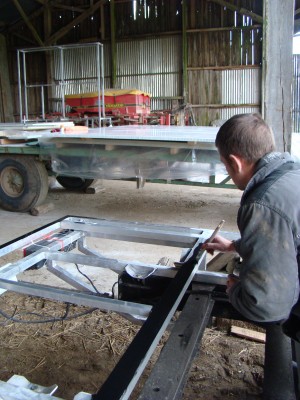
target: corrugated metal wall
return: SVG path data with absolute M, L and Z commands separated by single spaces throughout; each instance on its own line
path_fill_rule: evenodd
M 158 38 L 130 41 L 124 41 L 117 43 L 117 88 L 137 88 L 151 94 L 152 98 L 151 109 L 173 109 L 176 105 L 176 100 L 181 99 L 182 88 L 181 65 L 181 37 L 176 35 L 171 37 Z M 237 113 L 246 112 L 259 112 L 261 87 L 260 88 L 261 72 L 259 67 L 241 67 L 234 69 L 221 69 L 207 68 L 189 72 L 189 102 L 193 107 L 196 120 L 199 125 L 210 125 L 216 120 L 224 120 Z M 65 86 L 65 94 L 72 94 L 96 91 L 97 87 L 95 79 L 97 75 L 96 60 L 96 50 L 92 47 L 64 50 L 64 80 L 73 82 Z M 104 45 L 105 85 L 106 89 L 110 87 L 110 44 Z M 55 80 L 61 80 L 60 53 L 56 50 L 53 54 L 53 75 Z M 54 98 L 61 97 L 60 89 L 56 86 Z
M 260 75 L 262 30 L 260 25 L 248 17 L 219 4 L 205 0 L 190 0 L 186 2 L 187 24 L 184 24 L 182 4 L 181 0 L 168 1 L 156 0 L 125 1 L 115 1 L 115 53 L 111 52 L 111 5 L 109 1 L 84 20 L 77 24 L 65 35 L 59 39 L 59 43 L 75 43 L 93 38 L 97 42 L 101 37 L 104 41 L 105 88 L 110 88 L 112 79 L 112 55 L 116 64 L 116 72 L 115 87 L 120 88 L 133 87 L 152 94 L 151 110 L 176 108 L 183 100 L 183 93 L 187 94 L 186 103 L 192 104 L 194 116 L 198 125 L 207 125 L 218 119 L 225 119 L 237 112 L 258 111 L 260 106 Z M 65 79 L 76 80 L 65 88 L 66 94 L 94 91 L 98 88 L 89 78 L 96 75 L 95 55 L 91 49 L 70 50 L 65 58 Z M 78 16 L 78 11 L 71 12 L 69 7 L 65 9 L 52 9 L 52 32 L 62 29 Z M 227 0 L 234 5 L 244 7 L 262 16 L 262 5 L 260 0 Z M 51 70 L 47 59 L 47 78 L 60 80 L 60 67 L 57 55 L 53 56 Z M 49 88 L 49 111 L 57 111 L 61 94 L 58 87 L 50 93 Z M 69 6 L 80 3 L 83 8 L 91 4 L 88 0 L 66 0 L 65 4 Z M 187 60 L 182 50 L 184 29 L 186 29 L 187 45 Z M 37 102 L 37 96 L 33 95 L 29 103 L 35 106 L 33 112 L 41 112 Z M 183 69 L 186 64 L 188 72 L 186 87 L 183 86 Z M 38 75 L 38 64 L 33 62 L 32 76 Z M 52 104 L 56 102 L 56 110 Z
M 198 71 L 191 71 L 189 74 L 190 98 L 190 102 L 194 111 L 194 117 L 199 125 L 208 125 L 215 124 L 227 119 L 236 114 L 241 113 L 260 112 L 261 92 L 261 69 L 256 67 L 244 69 L 242 68 L 237 69 L 223 70 L 206 69 Z
M 174 104 L 176 97 L 181 98 L 181 40 L 179 36 L 170 37 L 118 42 L 117 47 L 117 81 L 116 88 L 136 88 L 151 94 L 151 110 L 171 109 Z M 71 84 L 65 86 L 65 94 L 72 94 L 97 91 L 97 87 L 95 79 L 97 75 L 96 56 L 96 50 L 92 47 L 81 48 L 77 49 L 64 50 L 64 77 L 61 76 L 61 56 L 58 50 L 53 52 L 52 75 L 56 81 L 63 79 Z M 104 44 L 104 66 L 105 88 L 110 88 L 110 67 L 111 63 L 110 54 L 110 44 Z M 61 95 L 60 87 L 55 87 L 54 93 L 53 97 L 60 99 Z
M 117 88 L 137 88 L 151 94 L 151 106 L 152 110 L 171 108 L 173 101 L 166 98 L 173 98 L 180 97 L 182 92 L 181 83 L 181 72 L 182 68 L 181 53 L 181 39 L 179 35 L 171 37 L 157 38 L 131 41 L 119 42 L 117 45 Z
M 236 113 L 260 111 L 262 39 L 262 30 L 260 22 L 222 5 L 204 0 L 191 0 L 186 2 L 187 24 L 183 27 L 182 1 L 141 0 L 137 1 L 115 1 L 116 43 L 115 59 L 117 68 L 116 75 L 116 87 L 123 88 L 134 87 L 150 93 L 152 97 L 151 109 L 169 109 L 177 106 L 183 98 L 183 92 L 187 93 L 186 102 L 193 107 L 194 117 L 198 125 L 208 125 L 219 119 L 226 119 Z M 111 60 L 110 3 L 106 2 L 103 7 L 78 24 L 61 39 L 62 43 L 72 43 L 94 38 L 99 41 L 100 35 L 104 40 L 105 88 L 111 88 Z M 66 86 L 66 93 L 76 93 L 97 90 L 96 85 L 89 79 L 96 76 L 95 56 L 92 49 L 80 49 L 71 50 L 65 58 L 66 79 L 72 79 L 76 82 Z M 78 12 L 53 8 L 52 15 L 53 31 L 59 30 L 78 16 Z M 298 66 L 299 61 L 295 61 L 294 102 L 294 130 L 300 130 Z M 60 80 L 60 67 L 57 56 L 54 55 L 50 64 L 48 59 L 43 62 L 43 77 Z M 262 15 L 262 2 L 258 0 L 227 0 L 233 5 L 247 9 L 260 16 Z M 41 66 L 40 56 L 34 55 L 29 74 L 34 83 L 40 80 Z M 49 111 L 56 111 L 59 105 L 60 89 L 48 89 Z M 32 88 L 29 103 L 33 114 L 40 114 L 39 93 Z M 79 4 L 86 7 L 91 3 L 87 0 L 66 0 L 66 5 Z M 184 29 L 186 27 L 187 47 L 187 59 L 184 59 L 182 50 Z M 186 63 L 188 72 L 187 87 L 183 87 L 183 68 Z M 14 41 L 19 40 L 17 36 L 13 36 Z M 56 110 L 53 105 L 56 100 Z
M 227 70 L 222 71 L 221 76 L 222 81 L 221 85 L 222 97 L 222 104 L 230 106 L 231 107 L 220 108 L 220 120 L 226 120 L 238 113 L 247 113 L 260 112 L 261 96 L 261 68 L 249 68 L 245 69 Z M 235 108 L 234 105 L 238 105 Z
M 96 49 L 97 48 L 88 46 L 89 47 L 84 47 L 68 49 L 63 49 L 63 54 L 58 50 L 53 51 L 53 77 L 54 81 L 60 81 L 64 80 L 66 84 L 65 90 L 66 94 L 72 94 L 93 91 L 95 87 L 95 80 L 97 76 Z M 63 63 L 63 67 L 61 70 L 61 58 Z M 59 96 L 59 91 L 57 91 L 55 95 Z
M 64 48 L 62 53 L 60 50 L 56 49 L 49 54 L 51 67 L 51 73 L 52 81 L 57 85 L 52 87 L 52 95 L 49 96 L 53 99 L 53 111 L 62 112 L 61 107 L 61 101 L 63 94 L 76 94 L 88 92 L 93 92 L 98 90 L 98 86 L 97 82 L 98 72 L 97 59 L 98 61 L 97 48 L 96 44 L 81 45 L 80 47 Z M 108 61 L 104 67 L 108 72 L 110 67 L 109 57 L 107 57 Z M 101 63 L 101 51 L 99 46 L 99 58 Z M 64 82 L 65 84 L 63 87 L 57 83 Z M 103 48 L 103 53 L 105 52 Z M 107 79 L 107 84 L 109 80 Z

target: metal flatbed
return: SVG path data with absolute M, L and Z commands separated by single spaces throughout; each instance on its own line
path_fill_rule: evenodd
M 147 181 L 166 183 L 223 187 L 235 187 L 229 182 L 229 177 L 220 161 L 219 156 L 214 144 L 217 128 L 212 127 L 172 126 L 124 126 L 89 129 L 87 133 L 80 133 L 80 126 L 75 133 L 67 127 L 60 129 L 33 130 L 35 125 L 20 125 L 24 129 L 10 129 L 0 131 L 0 173 L 5 167 L 5 173 L 0 183 L 0 201 L 3 207 L 15 211 L 27 211 L 35 205 L 45 200 L 46 186 L 45 178 L 40 180 L 39 176 L 48 174 L 56 176 L 59 182 L 67 189 L 86 189 L 94 179 L 117 179 L 136 180 L 139 188 Z M 28 169 L 26 162 L 26 157 L 30 157 L 30 165 L 37 168 L 36 174 L 30 172 L 31 177 L 36 175 L 39 182 L 32 182 L 31 187 L 38 187 L 41 193 L 32 193 L 30 201 L 22 201 L 22 188 L 33 190 L 25 187 L 27 180 L 26 172 L 21 172 Z M 76 183 L 74 187 L 74 178 Z

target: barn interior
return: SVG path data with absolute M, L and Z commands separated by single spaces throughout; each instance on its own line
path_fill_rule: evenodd
M 1 0 L 0 10 L 0 213 L 3 224 L 0 228 L 0 305 L 3 366 L 0 370 L 0 396 L 7 400 L 35 399 L 185 399 L 300 399 L 299 348 L 273 326 L 266 330 L 248 323 L 229 306 L 223 285 L 235 259 L 219 254 L 213 258 L 199 250 L 223 218 L 227 221 L 221 231 L 229 238 L 237 238 L 236 213 L 241 195 L 220 162 L 214 140 L 220 126 L 234 114 L 259 113 L 272 128 L 278 151 L 287 151 L 300 158 L 299 68 L 300 56 L 293 53 L 293 38 L 300 30 L 300 0 L 250 0 Z M 234 331 L 231 320 L 242 339 L 228 337 L 228 329 Z M 216 368 L 221 358 L 228 359 L 221 372 Z M 235 362 L 230 358 L 236 346 L 238 350 Z M 210 360 L 212 372 L 204 384 Z M 228 344 L 228 354 L 222 354 L 224 343 Z M 248 362 L 252 369 L 240 373 Z M 222 347 L 208 347 L 220 341 Z

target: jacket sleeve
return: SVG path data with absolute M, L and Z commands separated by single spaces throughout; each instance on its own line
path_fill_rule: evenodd
M 280 321 L 288 318 L 291 309 L 298 299 L 299 293 L 299 287 L 298 268 L 293 234 L 291 226 L 288 220 L 276 211 L 262 204 L 254 203 L 240 207 L 239 216 L 241 237 L 240 241 L 235 242 L 236 248 L 243 260 L 240 271 L 240 281 L 231 288 L 229 295 L 230 301 L 237 310 L 248 319 L 258 322 L 269 322 Z

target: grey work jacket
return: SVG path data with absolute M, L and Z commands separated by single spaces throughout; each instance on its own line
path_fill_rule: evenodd
M 241 238 L 235 242 L 235 246 L 242 259 L 240 281 L 231 288 L 229 295 L 230 301 L 237 310 L 248 319 L 258 322 L 268 322 L 281 321 L 287 319 L 293 306 L 297 302 L 299 294 L 300 236 L 300 164 L 294 163 L 288 153 L 269 153 L 258 162 L 256 172 L 248 184 L 243 194 L 237 220 Z

